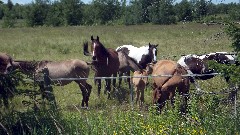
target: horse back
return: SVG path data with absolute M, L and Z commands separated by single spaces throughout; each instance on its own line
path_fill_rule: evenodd
M 153 72 L 152 74 L 153 76 L 158 75 L 171 75 L 169 76 L 165 76 L 155 77 L 153 78 L 154 82 L 157 86 L 157 87 L 161 87 L 172 77 L 171 74 L 172 76 L 175 72 L 177 67 L 177 63 L 173 61 L 167 60 L 161 60 L 159 61 L 155 64 L 153 68 Z

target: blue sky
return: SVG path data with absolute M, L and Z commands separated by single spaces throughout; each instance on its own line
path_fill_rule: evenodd
M 229 3 L 233 2 L 238 3 L 240 2 L 240 0 L 212 0 L 213 3 Z M 34 0 L 13 0 L 11 1 L 15 4 L 16 3 L 23 4 L 27 4 L 33 2 L 31 1 L 36 1 Z M 81 0 L 85 3 L 89 3 L 93 0 Z M 0 0 L 3 1 L 5 3 L 7 3 L 7 0 Z M 182 0 L 178 0 L 176 1 L 180 1 Z

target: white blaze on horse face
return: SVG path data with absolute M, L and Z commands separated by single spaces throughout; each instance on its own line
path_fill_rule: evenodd
M 95 56 L 95 51 L 96 43 L 94 43 L 93 46 L 93 56 Z
M 156 56 L 155 52 L 156 54 L 156 48 L 153 49 L 153 54 L 154 56 L 153 61 L 156 61 L 157 60 Z

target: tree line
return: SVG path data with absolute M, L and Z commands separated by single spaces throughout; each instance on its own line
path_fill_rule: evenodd
M 202 0 L 183 0 L 178 3 L 174 2 L 174 0 L 131 0 L 128 2 L 125 0 L 93 0 L 88 4 L 83 3 L 81 0 L 60 0 L 56 1 L 46 0 L 36 0 L 31 3 L 22 5 L 17 3 L 13 4 L 11 0 L 8 0 L 7 3 L 4 3 L 0 0 L 0 20 L 4 20 L 3 21 L 2 27 L 14 27 L 19 19 L 24 20 L 25 27 L 26 26 L 32 27 L 37 26 L 60 26 L 93 25 L 131 25 L 147 23 L 158 24 L 172 24 L 183 21 L 183 22 L 196 21 L 200 22 L 221 21 L 240 21 L 240 3 L 219 4 L 215 4 L 210 1 Z

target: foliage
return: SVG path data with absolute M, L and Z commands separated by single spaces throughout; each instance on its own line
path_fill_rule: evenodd
M 12 72 L 8 74 L 0 74 L 0 103 L 4 102 L 3 103 L 3 104 L 5 107 L 9 107 L 9 99 L 12 99 L 18 92 L 17 86 L 21 83 L 23 78 L 22 74 L 21 74 L 18 72 Z

